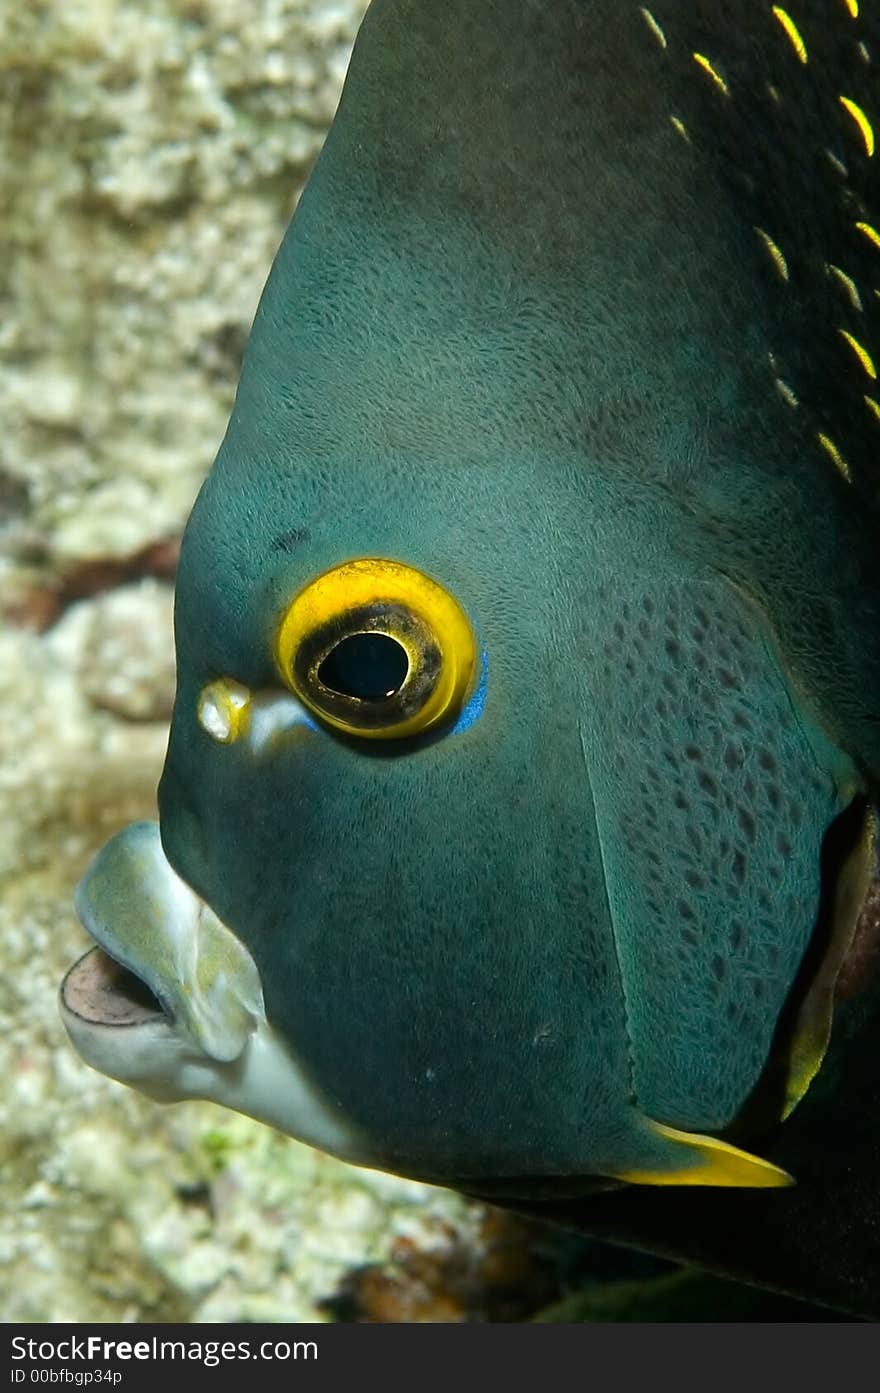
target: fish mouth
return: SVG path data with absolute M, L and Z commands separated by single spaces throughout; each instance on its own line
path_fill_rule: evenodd
M 71 1041 L 85 1061 L 108 1075 L 164 1099 L 192 1096 L 195 1071 L 238 1061 L 253 1033 L 265 1019 L 260 975 L 245 946 L 173 870 L 162 849 L 157 822 L 142 822 L 127 826 L 98 853 L 78 885 L 74 902 L 82 924 L 96 943 L 65 975 L 60 988 L 60 1012 Z
M 63 1023 L 77 1052 L 91 1067 L 160 1101 L 206 1098 L 248 1115 L 323 1150 L 361 1164 L 376 1164 L 378 1155 L 331 1099 L 326 1098 L 286 1039 L 266 1018 L 260 974 L 245 945 L 174 871 L 162 848 L 157 822 L 141 822 L 126 827 L 98 853 L 78 885 L 74 902 L 81 922 L 96 943 L 69 969 L 60 986 L 59 1003 Z
M 97 945 L 85 953 L 70 969 L 63 979 L 60 990 L 63 1009 L 85 1024 L 116 1029 L 139 1026 L 159 1018 L 171 1025 L 171 1019 L 160 1001 L 143 980 Z

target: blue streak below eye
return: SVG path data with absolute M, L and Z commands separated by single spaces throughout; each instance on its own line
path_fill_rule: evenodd
M 488 656 L 485 648 L 481 655 L 481 667 L 480 678 L 476 689 L 466 705 L 461 712 L 455 724 L 449 732 L 450 736 L 459 733 L 469 728 L 481 715 L 484 708 L 486 697 L 488 673 Z

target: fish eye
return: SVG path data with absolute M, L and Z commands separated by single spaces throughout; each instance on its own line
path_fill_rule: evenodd
M 383 633 L 364 632 L 350 635 L 340 640 L 324 659 L 317 671 L 317 681 L 329 690 L 361 700 L 379 700 L 393 698 L 405 682 L 409 669 L 409 659 L 405 649 L 395 638 Z
M 285 684 L 314 713 L 342 732 L 367 738 L 401 738 L 417 735 L 459 715 L 474 675 L 476 646 L 468 619 L 455 598 L 431 577 L 402 563 L 380 558 L 355 558 L 316 577 L 297 594 L 281 616 L 275 640 L 275 663 Z

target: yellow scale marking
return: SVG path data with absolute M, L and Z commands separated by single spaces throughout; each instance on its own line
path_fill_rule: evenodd
M 819 442 L 830 457 L 841 474 L 847 482 L 851 482 L 851 473 L 848 465 L 834 443 L 828 436 L 819 431 L 817 438 Z
M 798 397 L 793 390 L 783 379 L 776 377 L 774 383 L 779 393 L 785 402 L 792 408 L 796 408 L 799 403 Z
M 841 95 L 838 100 L 855 122 L 862 136 L 868 157 L 873 157 L 875 146 L 875 138 L 873 128 L 863 109 L 851 100 Z
M 835 277 L 845 290 L 854 309 L 861 312 L 863 308 L 861 298 L 857 287 L 853 279 L 839 267 L 831 263 L 826 263 L 826 271 Z
M 645 20 L 649 28 L 664 50 L 667 46 L 667 42 L 665 34 L 659 23 L 650 11 L 645 7 L 640 7 L 641 13 Z
M 855 224 L 856 228 L 860 231 L 880 250 L 880 233 L 871 225 L 866 222 L 860 221 Z
M 772 12 L 790 41 L 799 60 L 802 64 L 806 64 L 808 60 L 807 50 L 801 35 L 790 15 L 782 8 L 778 6 L 772 6 Z
M 724 95 L 729 95 L 728 87 L 722 76 L 715 68 L 707 56 L 694 52 L 693 57 L 700 67 L 705 70 Z
M 849 333 L 845 330 L 839 329 L 839 333 L 852 349 L 865 371 L 873 381 L 877 379 L 877 372 L 872 357 L 864 347 Z
M 787 282 L 789 278 L 788 266 L 785 257 L 776 243 L 765 230 L 756 226 L 755 230 L 761 238 L 770 254 L 776 268 L 782 279 Z
M 865 111 L 851 99 L 840 94 L 839 101 L 855 124 L 863 140 L 867 156 L 872 158 L 875 148 L 875 138 L 873 126 Z M 808 64 L 808 52 L 802 36 L 792 16 L 780 5 L 772 5 L 772 13 L 788 39 L 799 61 Z M 823 432 L 817 432 L 817 440 L 847 483 L 851 481 L 851 472 L 847 462 L 832 439 Z M 756 226 L 755 230 L 764 243 L 782 280 L 788 283 L 789 275 L 787 262 L 779 246 L 765 230 Z M 874 381 L 878 377 L 875 365 L 869 352 L 847 330 L 839 329 L 840 334 L 855 354 L 864 370 Z M 826 263 L 826 271 L 837 279 L 846 292 L 853 307 L 861 312 L 863 304 L 854 280 L 838 266 Z M 725 96 L 729 95 L 728 84 L 706 55 L 694 51 L 693 58 Z M 793 408 L 798 406 L 798 397 L 790 386 L 780 377 L 774 375 L 774 384 L 781 397 Z M 649 27 L 664 48 L 668 45 L 663 30 L 650 12 L 644 6 L 641 11 Z M 858 230 L 880 250 L 880 233 L 869 223 L 861 221 L 854 224 Z M 843 177 L 848 178 L 847 166 L 831 151 L 826 149 L 825 153 Z M 866 394 L 863 400 L 880 423 L 880 404 Z M 690 139 L 684 123 L 677 116 L 671 116 L 672 125 L 686 139 Z M 844 0 L 850 16 L 855 19 L 859 13 L 858 0 Z M 863 43 L 860 52 L 867 63 L 871 59 Z M 772 86 L 767 86 L 771 96 L 778 101 L 778 94 Z

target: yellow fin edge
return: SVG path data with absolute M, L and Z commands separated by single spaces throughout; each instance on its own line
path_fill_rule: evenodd
M 783 1121 L 789 1116 L 806 1092 L 821 1066 L 831 1036 L 835 986 L 838 975 L 854 938 L 861 912 L 873 878 L 877 852 L 877 827 L 875 815 L 870 807 L 866 808 L 860 835 L 840 869 L 834 898 L 832 938 L 822 966 L 800 1010 L 793 1038 L 785 1101 L 782 1114 Z
M 789 1173 L 773 1164 L 711 1136 L 685 1132 L 647 1118 L 645 1122 L 652 1132 L 682 1149 L 680 1167 L 661 1170 L 637 1170 L 618 1172 L 615 1177 L 631 1184 L 665 1186 L 680 1185 L 750 1188 L 778 1188 L 792 1185 L 796 1182 Z

